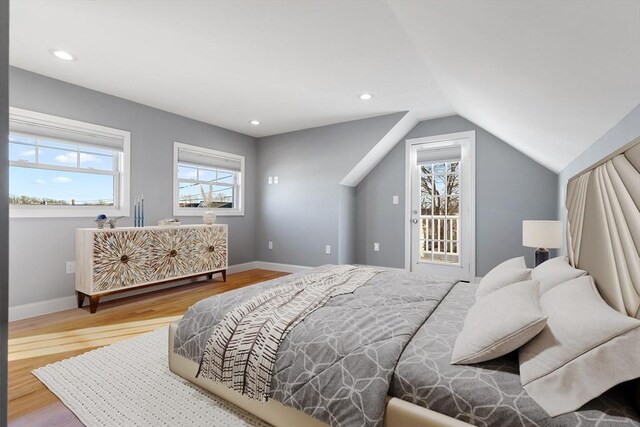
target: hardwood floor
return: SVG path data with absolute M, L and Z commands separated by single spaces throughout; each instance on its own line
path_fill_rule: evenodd
M 27 426 L 75 425 L 77 420 L 44 385 L 30 373 L 34 369 L 61 360 L 165 326 L 182 316 L 189 306 L 206 297 L 286 275 L 286 273 L 263 270 L 251 270 L 229 275 L 225 284 L 218 278 L 211 280 L 119 299 L 101 303 L 97 313 L 89 315 L 89 308 L 75 309 L 9 323 L 9 402 L 8 417 L 12 427 Z

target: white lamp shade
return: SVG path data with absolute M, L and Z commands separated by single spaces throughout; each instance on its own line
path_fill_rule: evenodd
M 535 248 L 558 248 L 562 247 L 562 225 L 560 221 L 549 221 L 525 220 L 523 223 L 523 246 Z

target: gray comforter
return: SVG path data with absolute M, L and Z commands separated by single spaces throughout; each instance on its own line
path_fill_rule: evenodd
M 575 412 L 551 418 L 544 411 L 526 392 L 521 385 L 517 356 L 513 354 L 476 365 L 451 365 L 450 361 L 455 340 L 462 328 L 466 314 L 475 301 L 476 284 L 458 283 L 425 323 L 405 349 L 397 365 L 389 394 L 402 399 L 478 426 L 548 427 L 607 426 L 640 426 L 640 418 L 622 388 L 618 387 L 591 401 Z
M 272 398 L 335 426 L 378 426 L 382 424 L 385 395 L 390 395 L 479 426 L 550 427 L 571 426 L 640 426 L 640 417 L 620 388 L 615 389 L 594 400 L 573 413 L 551 418 L 527 395 L 520 384 L 517 357 L 511 355 L 477 365 L 463 366 L 450 364 L 452 349 L 467 312 L 475 300 L 475 284 L 434 282 L 403 273 L 385 272 L 378 275 L 354 293 L 334 298 L 299 324 L 287 335 L 278 351 L 272 386 Z M 239 303 L 274 285 L 292 280 L 297 274 L 206 299 L 191 307 L 181 322 L 174 343 L 176 352 L 198 363 L 208 338 L 223 314 Z
M 431 283 L 426 286 L 424 278 L 400 273 L 385 272 L 379 274 L 353 293 L 334 297 L 323 307 L 308 316 L 287 335 L 278 350 L 271 388 L 271 397 L 287 405 L 302 411 L 333 426 L 381 426 L 387 394 L 397 361 L 411 338 L 454 285 L 449 282 Z M 206 343 L 213 329 L 225 313 L 239 303 L 276 284 L 291 281 L 295 275 L 206 299 L 192 306 L 179 324 L 175 339 L 175 352 L 199 363 Z

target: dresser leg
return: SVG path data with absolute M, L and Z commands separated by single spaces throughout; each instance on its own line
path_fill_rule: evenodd
M 97 309 L 100 297 L 99 295 L 92 295 L 88 298 L 90 298 L 90 313 L 93 314 L 97 311 Z
M 76 292 L 77 296 L 77 300 L 78 308 L 82 308 L 85 298 L 86 295 L 84 293 L 77 291 Z
M 226 282 L 227 273 L 226 270 L 222 270 L 223 282 Z

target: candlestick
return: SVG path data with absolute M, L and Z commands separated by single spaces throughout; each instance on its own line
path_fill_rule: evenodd
M 137 226 L 138 210 L 137 197 L 136 198 L 134 201 L 134 227 L 138 227 Z

